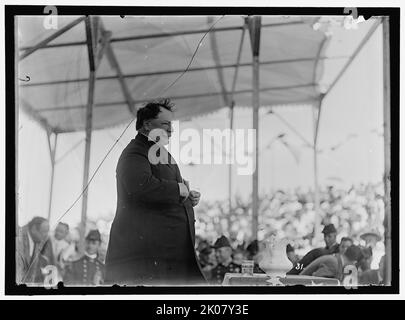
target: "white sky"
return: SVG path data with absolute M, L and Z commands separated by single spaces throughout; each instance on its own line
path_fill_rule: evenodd
M 354 136 L 335 151 L 325 152 L 319 155 L 319 180 L 321 185 L 332 184 L 330 177 L 339 177 L 346 186 L 353 183 L 382 181 L 383 169 L 383 138 L 371 130 L 383 133 L 382 82 L 382 35 L 380 26 L 337 85 L 324 101 L 319 132 L 319 148 L 329 148 L 347 139 L 350 134 Z M 46 133 L 24 114 L 20 112 L 18 161 L 19 187 L 19 210 L 18 221 L 20 225 L 29 221 L 34 215 L 47 216 L 49 198 L 50 176 L 50 161 Z M 286 141 L 300 152 L 299 164 L 281 142 L 274 142 L 271 149 L 265 150 L 260 154 L 259 189 L 262 194 L 278 188 L 313 187 L 313 155 L 310 149 L 303 147 L 302 141 L 275 116 L 263 114 L 260 118 L 260 131 L 259 146 L 265 146 L 279 133 L 286 133 Z M 122 150 L 135 135 L 135 129 L 132 125 L 105 161 L 89 188 L 88 217 L 112 216 L 115 212 L 116 200 L 115 167 L 119 156 Z M 82 184 L 84 153 L 84 142 L 79 147 L 56 165 L 52 214 L 51 222 L 55 222 L 76 199 L 81 192 Z M 226 165 L 200 165 L 188 167 L 179 163 L 183 177 L 190 180 L 191 186 L 198 186 L 204 200 L 226 199 L 228 195 L 228 170 Z M 312 109 L 308 106 L 299 106 L 274 109 L 308 140 L 312 140 L 313 129 L 312 118 Z M 124 126 L 119 128 L 93 132 L 90 173 L 91 175 L 115 140 L 123 130 Z M 229 124 L 227 109 L 208 116 L 197 118 L 190 122 L 180 124 L 184 127 L 225 129 Z M 58 141 L 57 159 L 84 137 L 84 133 L 60 134 Z M 233 175 L 234 191 L 247 198 L 251 192 L 251 177 Z M 245 108 L 235 109 L 235 128 L 250 128 L 252 123 L 251 110 Z M 63 220 L 73 225 L 80 221 L 81 201 L 78 202 Z

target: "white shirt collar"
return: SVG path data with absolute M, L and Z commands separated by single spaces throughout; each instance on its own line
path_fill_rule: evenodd
M 86 252 L 85 251 L 85 255 L 91 259 L 96 259 L 97 257 L 97 253 L 93 254 L 89 254 Z

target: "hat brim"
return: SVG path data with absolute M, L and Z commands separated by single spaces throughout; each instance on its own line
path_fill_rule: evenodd
M 327 230 L 321 232 L 324 234 L 326 234 L 337 233 L 337 232 L 336 228 L 335 230 Z
M 364 239 L 368 236 L 373 236 L 377 238 L 377 241 L 379 241 L 383 238 L 381 236 L 377 234 L 372 232 L 367 232 L 369 233 L 365 233 L 361 235 L 360 236 L 361 239 L 366 240 Z

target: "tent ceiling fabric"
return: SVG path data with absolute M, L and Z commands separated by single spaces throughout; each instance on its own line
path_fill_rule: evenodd
M 188 71 L 168 90 L 163 92 L 185 70 L 202 38 L 219 16 L 159 16 L 137 17 L 101 16 L 105 30 L 112 31 L 111 44 L 136 107 L 143 105 L 145 101 L 161 97 L 170 97 L 176 105 L 176 118 L 184 119 L 209 113 L 226 106 L 224 94 L 230 98 L 244 23 L 244 16 L 224 16 L 204 38 Z M 262 106 L 317 102 L 322 94 L 320 87 L 331 82 L 341 67 L 353 52 L 370 25 L 369 21 L 362 23 L 354 33 L 335 27 L 332 37 L 320 30 L 314 30 L 313 25 L 320 17 L 289 17 L 263 16 L 260 46 L 260 102 Z M 85 24 L 81 22 L 49 43 L 48 48 L 39 49 L 19 62 L 19 78 L 29 75 L 31 81 L 20 84 L 19 97 L 20 107 L 54 132 L 85 131 L 89 68 Z M 129 110 L 115 70 L 110 65 L 105 55 L 98 66 L 95 90 L 95 104 L 93 114 L 93 130 L 101 129 L 129 122 L 133 117 Z M 252 97 L 252 57 L 249 33 L 246 29 L 243 41 L 239 71 L 233 98 L 237 106 L 250 106 Z M 43 17 L 18 16 L 18 41 L 20 53 L 50 36 L 55 30 L 46 30 L 43 26 Z M 61 27 L 80 17 L 61 17 L 58 22 Z M 329 60 L 324 58 L 331 55 L 340 56 Z M 323 77 L 327 68 L 329 78 Z M 218 77 L 221 71 L 223 81 Z

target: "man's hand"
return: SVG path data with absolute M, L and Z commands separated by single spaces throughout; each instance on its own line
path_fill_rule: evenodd
M 178 183 L 179 187 L 180 198 L 181 197 L 185 199 L 188 198 L 189 194 L 189 189 L 185 183 Z
M 200 192 L 193 190 L 191 192 L 190 190 L 189 196 L 189 200 L 190 198 L 193 207 L 195 207 L 199 202 L 201 196 Z

